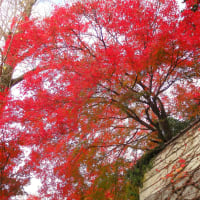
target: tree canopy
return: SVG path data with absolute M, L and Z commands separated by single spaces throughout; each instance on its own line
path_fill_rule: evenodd
M 18 65 L 34 66 L 32 70 L 20 77 L 13 85 L 18 85 L 21 91 L 21 99 L 11 98 L 7 101 L 10 84 L 2 85 L 2 102 L 7 102 L 2 105 L 3 126 L 7 126 L 8 131 L 14 138 L 17 133 L 20 139 L 20 146 L 28 146 L 31 150 L 30 158 L 24 165 L 26 175 L 32 171 L 42 182 L 40 196 L 52 199 L 126 199 L 127 183 L 125 179 L 126 170 L 135 164 L 141 152 L 155 148 L 158 143 L 164 143 L 170 140 L 174 134 L 173 119 L 186 120 L 199 117 L 199 83 L 200 69 L 199 64 L 200 54 L 199 50 L 200 46 L 199 9 L 198 10 L 199 1 L 191 7 L 191 1 L 186 1 L 186 9 L 181 13 L 175 0 L 150 1 L 142 0 L 110 0 L 104 1 L 92 0 L 90 1 L 79 1 L 73 4 L 55 8 L 51 16 L 43 19 L 31 19 L 24 14 L 23 20 L 19 21 L 15 18 L 11 26 L 17 26 L 16 33 L 7 36 L 2 54 L 4 59 L 4 66 L 12 66 L 13 71 Z M 20 128 L 11 128 L 13 123 L 19 124 Z M 11 79 L 9 75 L 9 84 Z
M 14 69 L 17 65 L 8 65 L 6 61 L 7 59 L 7 53 L 10 47 L 8 47 L 6 51 L 4 51 L 3 43 L 9 40 L 10 42 L 9 46 L 13 45 L 12 44 L 12 39 L 16 33 L 17 29 L 18 23 L 24 21 L 24 15 L 28 18 L 30 17 L 33 5 L 36 3 L 36 0 L 28 0 L 24 1 L 18 0 L 13 1 L 11 0 L 1 0 L 0 3 L 0 196 L 2 200 L 6 200 L 13 196 L 15 196 L 23 193 L 23 186 L 29 182 L 30 177 L 27 172 L 27 176 L 24 176 L 25 168 L 19 165 L 22 164 L 24 158 L 23 153 L 21 146 L 21 140 L 20 135 L 16 132 L 14 127 L 9 126 L 7 122 L 12 119 L 8 117 L 6 109 L 10 104 L 12 98 L 10 94 L 11 88 L 22 80 L 22 76 L 15 78 L 13 77 Z M 12 24 L 12 19 L 13 21 L 17 18 L 19 19 Z

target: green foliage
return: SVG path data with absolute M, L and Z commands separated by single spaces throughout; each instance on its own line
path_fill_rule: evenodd
M 160 145 L 152 150 L 149 151 L 144 154 L 133 167 L 133 168 L 128 170 L 127 173 L 127 180 L 129 183 L 127 194 L 128 199 L 137 200 L 139 200 L 139 187 L 142 187 L 144 175 L 147 171 L 149 169 L 152 167 L 152 163 L 153 159 L 164 147 L 163 143 L 162 145 L 161 143 Z
M 177 134 L 188 126 L 189 126 L 190 122 L 191 124 L 192 119 L 183 121 L 181 121 L 172 117 L 168 117 L 168 122 L 170 126 L 172 133 L 173 136 L 177 135 Z

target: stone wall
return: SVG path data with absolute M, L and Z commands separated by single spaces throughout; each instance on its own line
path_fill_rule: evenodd
M 140 200 L 200 200 L 200 121 L 196 121 L 195 123 L 175 137 L 169 143 L 156 157 L 153 162 L 153 166 L 145 175 L 143 184 L 143 188 L 140 189 Z

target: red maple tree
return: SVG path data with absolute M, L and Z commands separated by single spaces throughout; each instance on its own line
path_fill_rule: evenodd
M 0 49 L 0 197 L 2 200 L 6 200 L 12 197 L 23 193 L 23 186 L 27 184 L 30 177 L 27 172 L 25 177 L 25 173 L 26 169 L 23 166 L 24 154 L 24 150 L 21 145 L 23 144 L 23 137 L 20 133 L 15 131 L 16 124 L 12 124 L 12 113 L 15 112 L 15 108 L 9 114 L 7 108 L 11 105 L 13 100 L 12 95 L 11 88 L 21 81 L 23 80 L 23 76 L 14 79 L 13 75 L 17 63 L 13 63 L 13 65 L 8 65 L 6 60 L 9 50 L 12 45 L 12 39 L 16 33 L 18 28 L 18 22 L 24 21 L 24 16 L 30 17 L 32 8 L 36 1 L 37 0 L 29 0 L 25 1 L 15 0 L 16 1 L 8 0 L 0 0 L 0 38 L 1 44 Z M 8 48 L 4 51 L 2 43 L 7 42 Z
M 199 67 L 199 15 L 199 9 L 192 10 L 188 0 L 185 12 L 180 13 L 175 0 L 161 1 L 117 0 L 79 2 L 56 9 L 51 16 L 42 20 L 35 19 L 22 21 L 18 26 L 19 32 L 7 39 L 4 51 L 7 57 L 6 64 L 14 67 L 23 62 L 36 63 L 35 70 L 31 71 L 24 76 L 20 87 L 25 98 L 13 101 L 11 105 L 7 106 L 8 120 L 12 122 L 20 123 L 22 127 L 18 132 L 23 136 L 23 145 L 31 147 L 30 160 L 26 164 L 42 182 L 41 195 L 53 199 L 126 199 L 125 171 L 138 159 L 138 150 L 153 149 L 158 143 L 169 141 L 173 136 L 173 132 L 169 122 L 169 117 L 189 119 L 198 117 L 200 107 L 196 100 L 199 93 L 198 79 L 200 74 Z

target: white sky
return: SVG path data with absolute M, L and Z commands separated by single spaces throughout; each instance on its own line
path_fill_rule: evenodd
M 42 17 L 40 16 L 44 17 L 48 15 L 49 15 L 49 14 L 53 9 L 55 5 L 64 5 L 66 1 L 67 3 L 68 1 L 66 0 L 39 0 L 35 5 L 33 9 L 32 15 L 33 14 L 35 18 L 35 16 Z

